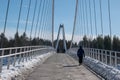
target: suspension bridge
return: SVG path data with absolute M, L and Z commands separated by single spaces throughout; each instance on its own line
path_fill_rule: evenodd
M 75 10 L 71 11 L 74 12 L 74 20 L 72 28 L 71 38 L 69 41 L 66 34 L 65 25 L 60 23 L 60 26 L 55 26 L 54 15 L 55 17 L 55 2 L 56 0 L 1 0 L 0 7 L 0 64 L 0 80 L 120 80 L 120 46 L 119 31 L 119 27 L 115 27 L 120 25 L 119 22 L 119 8 L 118 10 L 120 0 L 113 1 L 115 0 L 75 0 L 76 4 L 75 5 Z M 77 51 L 80 45 L 82 46 L 85 52 L 85 56 L 83 60 L 83 64 L 79 66 L 78 64 Z M 55 40 L 55 27 L 59 27 L 57 37 Z M 62 32 L 63 40 L 60 40 L 61 30 Z M 118 28 L 114 30 L 113 28 Z

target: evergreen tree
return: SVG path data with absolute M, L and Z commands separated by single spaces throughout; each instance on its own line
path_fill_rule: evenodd
M 112 45 L 113 50 L 118 51 L 120 51 L 120 41 L 118 37 L 114 36 L 113 39 L 113 47 Z
M 111 50 L 111 40 L 110 36 L 105 36 L 104 39 L 104 49 Z

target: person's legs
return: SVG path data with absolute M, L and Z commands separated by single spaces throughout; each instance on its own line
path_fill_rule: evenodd
M 81 64 L 83 61 L 83 57 L 81 57 Z
M 79 57 L 79 65 L 81 65 L 83 61 L 83 57 Z
M 81 58 L 79 56 L 79 65 L 81 65 Z

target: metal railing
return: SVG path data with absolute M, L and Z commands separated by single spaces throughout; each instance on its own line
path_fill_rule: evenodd
M 118 64 L 120 64 L 120 52 L 116 51 L 106 50 L 102 49 L 88 48 L 84 48 L 86 55 L 90 57 L 98 60 L 106 64 L 111 66 L 118 67 Z
M 110 66 L 112 66 L 116 68 L 120 68 L 120 52 L 116 51 L 106 50 L 102 49 L 88 48 L 84 48 L 85 54 L 87 56 L 102 62 Z M 70 48 L 73 49 L 69 51 L 72 53 L 77 54 L 77 52 L 78 48 Z
M 25 46 L 21 47 L 17 47 L 3 48 L 0 49 L 0 72 L 2 72 L 2 67 L 6 65 L 8 70 L 10 67 L 10 65 L 16 66 L 15 65 L 17 62 L 19 64 L 32 59 L 33 58 L 45 52 L 54 49 L 52 47 L 46 46 Z

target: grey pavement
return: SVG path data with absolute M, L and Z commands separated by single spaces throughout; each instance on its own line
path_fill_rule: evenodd
M 44 63 L 38 66 L 26 79 L 27 80 L 100 80 L 97 76 L 92 73 L 82 65 L 80 66 L 78 66 L 78 62 L 68 55 L 67 54 L 59 53 L 57 54 L 55 54 L 47 59 Z

